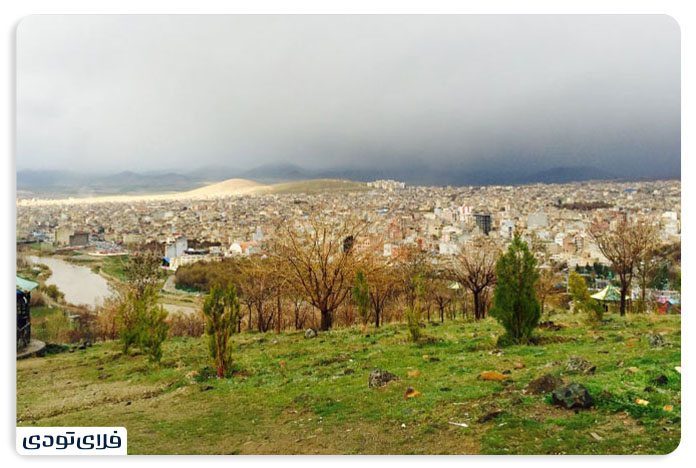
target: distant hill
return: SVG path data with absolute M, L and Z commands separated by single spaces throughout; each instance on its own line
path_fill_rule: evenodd
M 595 167 L 585 166 L 576 166 L 574 167 L 558 167 L 538 172 L 534 174 L 530 177 L 530 182 L 539 183 L 565 183 L 588 180 L 609 180 L 619 178 L 614 174 Z
M 161 173 L 139 173 L 128 171 L 106 175 L 81 174 L 68 171 L 18 171 L 17 176 L 17 190 L 29 193 L 34 196 L 49 197 L 74 196 L 89 196 L 155 193 L 185 191 L 201 186 L 202 180 L 190 176 L 171 172 Z
M 274 193 L 315 193 L 327 191 L 338 192 L 361 191 L 368 190 L 366 183 L 337 179 L 313 179 L 309 180 L 281 183 L 270 186 L 270 190 Z

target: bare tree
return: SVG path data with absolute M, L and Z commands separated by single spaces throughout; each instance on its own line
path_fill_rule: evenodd
M 406 249 L 403 257 L 395 267 L 399 280 L 401 291 L 405 296 L 407 307 L 413 308 L 418 295 L 417 286 L 422 288 L 427 286 L 422 284 L 423 280 L 430 277 L 432 273 L 432 268 L 428 261 L 426 254 L 417 247 L 411 246 Z
M 612 268 L 619 279 L 621 296 L 620 301 L 620 315 L 625 315 L 626 307 L 626 299 L 633 277 L 634 271 L 638 264 L 654 246 L 657 238 L 657 230 L 655 225 L 644 219 L 638 218 L 632 220 L 624 213 L 619 218 L 617 223 L 613 226 L 603 223 L 594 223 L 590 229 L 590 235 L 603 255 L 611 262 Z
M 142 296 L 148 288 L 155 290 L 160 280 L 160 275 L 161 257 L 153 250 L 149 250 L 145 249 L 136 253 L 135 255 L 130 256 L 123 266 L 124 273 L 128 287 L 138 298 Z
M 321 312 L 321 330 L 328 330 L 332 327 L 334 311 L 349 297 L 354 276 L 366 253 L 366 249 L 359 245 L 358 241 L 366 226 L 365 222 L 352 220 L 327 220 L 310 216 L 306 222 L 296 225 L 282 221 L 277 230 L 278 236 L 271 248 L 272 255 L 286 267 L 287 273 L 286 279 L 302 292 L 308 302 Z
M 461 285 L 472 293 L 474 304 L 474 315 L 477 320 L 482 318 L 486 315 L 487 297 L 486 290 L 495 284 L 496 278 L 495 269 L 499 251 L 493 242 L 484 238 L 477 238 L 468 249 L 464 249 L 454 257 L 452 275 Z
M 399 279 L 395 272 L 394 266 L 386 259 L 375 252 L 366 257 L 365 268 L 369 284 L 368 293 L 369 301 L 375 321 L 375 326 L 379 327 L 383 321 L 383 317 L 384 311 L 389 301 L 395 298 L 398 292 Z
M 545 269 L 539 269 L 539 277 L 535 284 L 535 291 L 541 307 L 541 314 L 543 315 L 545 307 L 545 304 L 550 295 L 554 292 L 556 282 L 552 270 L 544 268 Z
M 268 331 L 274 318 L 274 313 L 271 308 L 270 302 L 275 296 L 278 285 L 278 277 L 275 270 L 271 264 L 258 256 L 248 258 L 242 265 L 241 268 L 242 273 L 239 279 L 239 283 L 241 295 L 241 301 L 247 306 L 249 313 L 248 327 L 252 328 L 252 308 L 256 313 L 256 324 L 258 332 L 264 332 Z
M 652 246 L 651 248 L 647 249 L 642 257 L 636 264 L 636 272 L 641 290 L 641 299 L 643 307 L 645 307 L 646 291 L 648 284 L 660 266 L 659 258 L 655 249 L 656 246 Z
M 443 278 L 435 278 L 433 281 L 429 292 L 439 311 L 440 321 L 444 322 L 445 311 L 453 302 L 454 298 L 454 294 L 453 290 L 449 288 L 450 281 Z

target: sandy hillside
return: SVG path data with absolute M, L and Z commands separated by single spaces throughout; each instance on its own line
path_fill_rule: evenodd
M 281 194 L 300 193 L 308 194 L 329 191 L 359 191 L 368 190 L 365 183 L 339 179 L 314 179 L 282 183 L 271 185 L 265 185 L 246 179 L 229 179 L 227 180 L 184 192 L 152 194 L 116 195 L 79 198 L 49 199 L 22 199 L 17 201 L 18 206 L 54 205 L 61 204 L 127 203 L 147 201 L 214 198 L 230 196 L 238 196 L 259 193 L 277 193 Z
M 256 182 L 244 179 L 229 179 L 227 180 L 202 187 L 186 192 L 180 194 L 181 198 L 194 197 L 211 197 L 233 195 L 239 195 L 243 194 L 269 190 L 269 186 L 263 185 Z
M 18 206 L 68 204 L 120 203 L 129 203 L 133 202 L 167 200 L 213 198 L 227 196 L 242 195 L 266 191 L 270 191 L 270 186 L 263 185 L 246 179 L 229 179 L 221 182 L 209 185 L 185 192 L 157 194 L 118 195 L 78 198 L 50 199 L 24 199 L 16 201 Z

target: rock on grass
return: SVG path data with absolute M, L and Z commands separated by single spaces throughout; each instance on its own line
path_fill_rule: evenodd
M 387 385 L 390 381 L 398 381 L 400 377 L 385 370 L 378 369 L 371 372 L 368 378 L 368 388 L 377 387 L 383 387 Z
M 578 383 L 570 383 L 568 385 L 558 388 L 552 392 L 553 401 L 555 405 L 570 409 L 580 408 L 585 409 L 592 407 L 594 404 L 594 400 L 586 388 L 582 385 Z

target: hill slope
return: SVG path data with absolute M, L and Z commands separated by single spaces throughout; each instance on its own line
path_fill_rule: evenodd
M 409 342 L 406 324 L 391 323 L 363 334 L 358 327 L 322 332 L 317 339 L 305 339 L 302 332 L 265 333 L 245 332 L 232 336 L 234 376 L 216 380 L 204 338 L 172 338 L 165 343 L 161 365 L 148 364 L 145 354 L 124 356 L 117 341 L 40 358 L 17 361 L 17 426 L 126 426 L 129 454 L 295 454 L 460 454 L 464 453 L 509 454 L 667 454 L 680 443 L 681 375 L 673 368 L 680 365 L 680 316 L 609 315 L 609 323 L 590 330 L 578 315 L 556 314 L 553 320 L 566 326 L 560 331 L 538 330 L 541 346 L 512 346 L 496 352 L 495 338 L 504 332 L 492 318 L 469 324 L 461 320 L 430 323 L 422 332 L 432 339 L 418 346 Z M 585 385 L 596 400 L 594 409 L 576 412 L 551 405 L 550 395 L 537 395 L 524 391 L 528 382 L 548 373 Z M 565 364 L 573 353 L 591 360 L 597 370 L 592 376 L 566 372 Z M 373 369 L 385 369 L 400 377 L 383 388 L 367 388 L 368 376 Z M 652 349 L 644 336 L 653 329 L 662 332 L 667 345 Z M 476 378 L 482 371 L 511 371 L 505 381 L 486 381 Z M 416 398 L 403 398 L 407 387 L 421 392 Z M 658 375 L 664 375 L 667 383 L 651 383 Z M 637 405 L 635 398 L 650 400 L 647 406 Z M 663 405 L 673 405 L 673 411 L 664 411 Z

